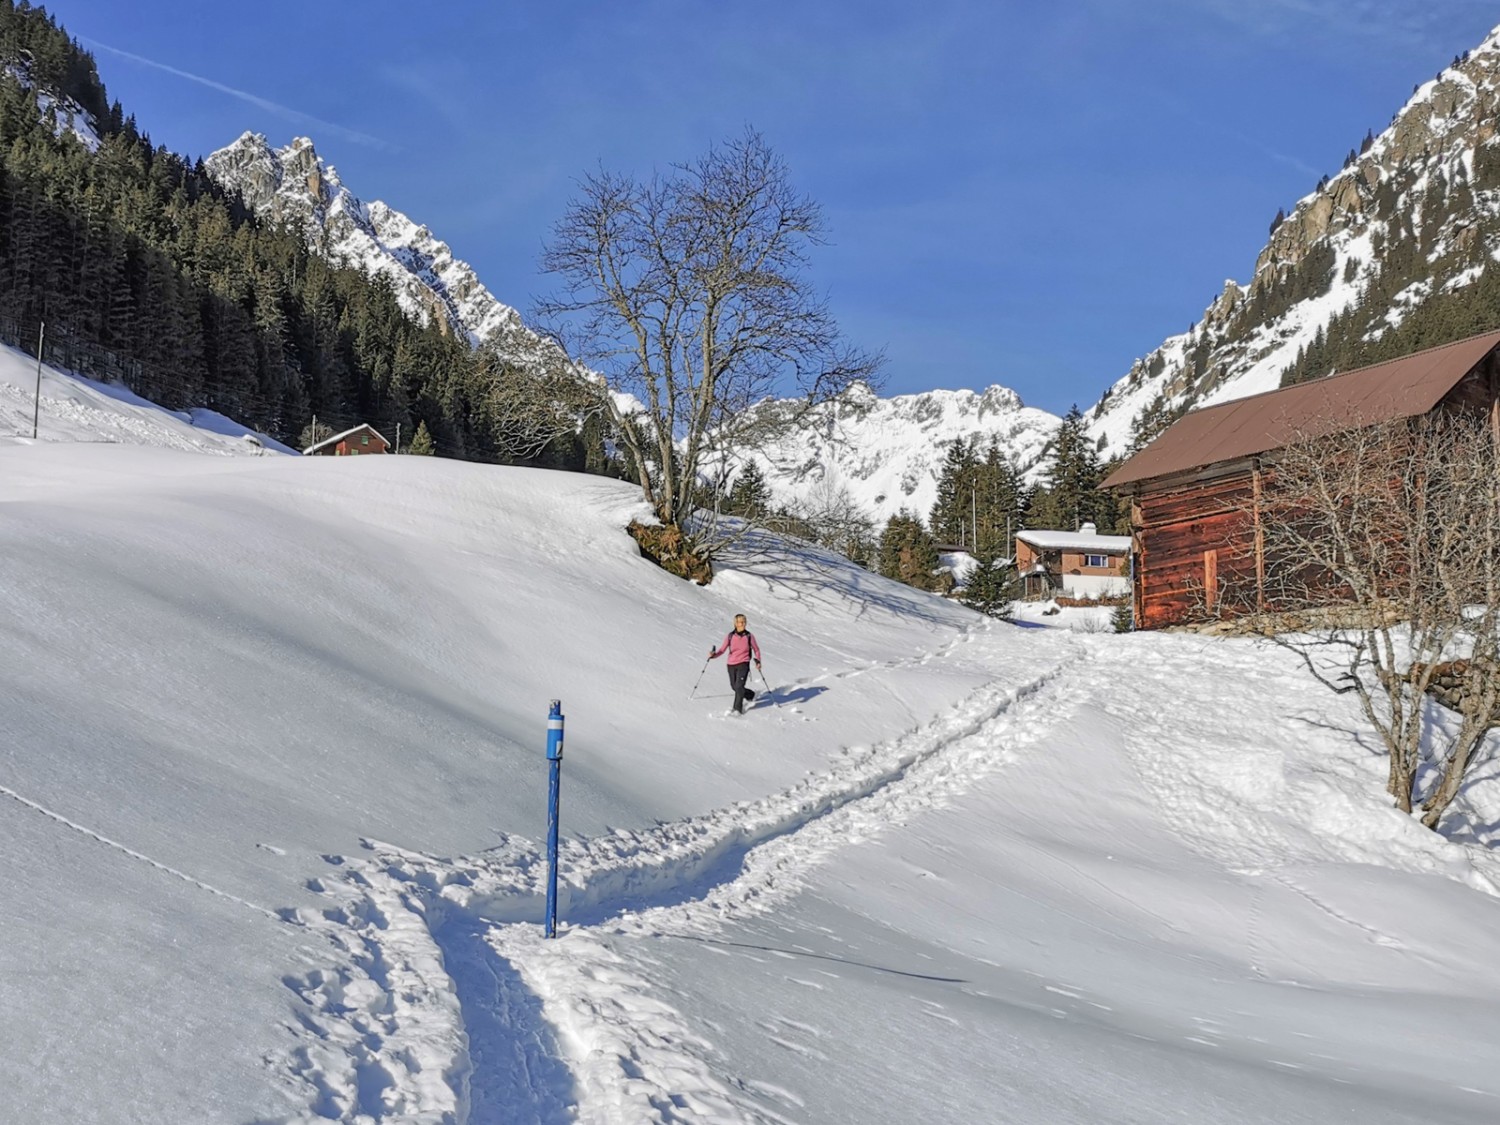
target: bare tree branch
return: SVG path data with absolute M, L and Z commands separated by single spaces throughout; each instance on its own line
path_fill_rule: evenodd
M 1271 458 L 1259 513 L 1264 531 L 1265 581 L 1258 592 L 1242 581 L 1227 594 L 1249 609 L 1262 594 L 1267 611 L 1290 613 L 1295 628 L 1276 637 L 1277 643 L 1298 653 L 1311 674 L 1332 691 L 1353 694 L 1388 752 L 1388 789 L 1401 811 L 1410 812 L 1420 800 L 1423 824 L 1435 828 L 1458 793 L 1500 705 L 1500 448 L 1491 421 L 1478 413 L 1445 411 L 1418 418 L 1294 441 Z M 1431 722 L 1429 697 L 1442 677 L 1452 682 L 1461 722 L 1451 732 Z
M 560 292 L 538 305 L 541 317 L 570 329 L 576 340 L 575 361 L 604 374 L 599 407 L 612 421 L 647 499 L 662 521 L 689 531 L 706 470 L 723 472 L 769 434 L 768 419 L 753 417 L 753 407 L 781 394 L 807 406 L 777 414 L 782 433 L 855 384 L 873 380 L 882 358 L 845 345 L 824 299 L 814 293 L 807 277 L 810 250 L 825 238 L 821 208 L 792 188 L 786 166 L 757 133 L 749 132 L 684 165 L 640 181 L 601 170 L 580 180 L 578 195 L 555 227 L 543 258 L 544 269 L 560 279 Z

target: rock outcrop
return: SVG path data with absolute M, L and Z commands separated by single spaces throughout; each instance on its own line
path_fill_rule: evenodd
M 1105 458 L 1125 453 L 1142 433 L 1148 436 L 1186 409 L 1277 388 L 1289 371 L 1298 378 L 1327 374 L 1332 366 L 1309 370 L 1311 353 L 1337 335 L 1334 359 L 1355 355 L 1351 340 L 1375 346 L 1425 302 L 1478 282 L 1500 251 L 1500 33 L 1499 28 L 1478 47 L 1416 90 L 1385 131 L 1368 139 L 1337 174 L 1325 178 L 1275 224 L 1246 284 L 1228 283 L 1189 332 L 1171 338 L 1134 364 L 1088 413 L 1089 428 Z M 1451 339 L 1476 329 L 1471 324 L 1455 322 Z M 1418 346 L 1447 342 L 1429 332 Z

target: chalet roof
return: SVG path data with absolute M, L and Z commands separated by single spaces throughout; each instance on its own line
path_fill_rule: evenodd
M 1299 437 L 1319 436 L 1427 413 L 1500 344 L 1500 332 L 1490 332 L 1349 372 L 1191 411 L 1104 480 L 1101 486 L 1107 489 L 1279 449 Z
M 1086 524 L 1083 530 L 1076 532 L 1046 529 L 1025 529 L 1016 533 L 1017 539 L 1041 550 L 1070 550 L 1103 554 L 1119 554 L 1129 550 L 1131 543 L 1129 536 L 1098 535 L 1093 529 L 1093 525 Z
M 319 449 L 335 444 L 348 437 L 363 430 L 367 430 L 389 447 L 390 443 L 370 425 L 363 423 L 341 433 L 326 438 L 307 447 L 302 451 L 304 455 L 310 454 Z

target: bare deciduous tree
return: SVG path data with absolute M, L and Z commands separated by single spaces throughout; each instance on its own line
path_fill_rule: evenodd
M 656 514 L 665 524 L 691 531 L 700 469 L 709 462 L 732 463 L 738 453 L 766 439 L 766 426 L 782 432 L 856 382 L 872 380 L 881 359 L 845 344 L 823 298 L 814 291 L 807 277 L 809 251 L 825 237 L 820 207 L 791 187 L 786 166 L 757 133 L 748 132 L 692 162 L 642 180 L 601 170 L 582 179 L 578 196 L 554 229 L 543 259 L 544 269 L 561 279 L 562 293 L 538 306 L 575 361 L 605 376 L 599 399 Z M 774 413 L 750 409 L 775 394 L 792 400 Z M 634 396 L 639 412 L 610 391 Z
M 1299 610 L 1301 630 L 1281 635 L 1278 642 L 1299 652 L 1314 676 L 1336 692 L 1353 694 L 1384 745 L 1389 761 L 1388 790 L 1403 812 L 1420 803 L 1422 824 L 1435 829 L 1463 783 L 1500 704 L 1500 480 L 1500 447 L 1491 420 L 1477 414 L 1443 413 L 1293 442 L 1276 454 L 1261 508 L 1268 608 Z M 1456 682 L 1457 723 L 1434 724 L 1428 696 L 1440 677 Z
M 873 553 L 875 537 L 874 521 L 866 510 L 853 498 L 848 489 L 825 476 L 802 498 L 790 507 L 790 515 L 798 527 L 810 541 L 854 561 L 867 563 Z
M 489 429 L 494 436 L 497 452 L 508 461 L 525 461 L 537 456 L 552 443 L 578 431 L 588 417 L 602 413 L 603 406 L 600 395 L 585 373 L 579 372 L 560 352 L 544 353 L 539 350 L 524 367 L 491 350 L 482 353 L 480 372 L 486 383 L 483 404 L 491 417 Z

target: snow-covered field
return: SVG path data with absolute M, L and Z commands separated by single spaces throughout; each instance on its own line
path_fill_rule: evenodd
M 702 589 L 644 563 L 621 528 L 640 505 L 629 487 L 594 478 L 411 458 L 210 458 L 140 427 L 132 444 L 0 441 L 0 820 L 10 859 L 0 907 L 0 1120 L 22 1122 L 775 1122 L 1494 1122 L 1500 1115 L 1492 1045 L 1500 1039 L 1500 965 L 1490 953 L 1500 916 L 1500 766 L 1486 763 L 1443 840 L 1384 806 L 1381 767 L 1350 705 L 1316 688 L 1286 655 L 1250 642 L 1099 632 L 1079 613 L 1000 624 L 803 549 L 755 542 Z M 561 933 L 541 939 L 547 702 L 557 696 L 567 716 Z M 750 615 L 774 690 L 742 719 L 725 718 L 725 669 L 703 658 L 738 610 Z
M 0 344 L 0 447 L 31 441 L 34 427 L 39 442 L 119 443 L 218 454 L 258 455 L 268 451 L 291 454 L 295 451 L 212 410 L 169 411 L 130 392 L 122 386 L 86 379 L 42 366 L 39 397 L 36 358 Z

